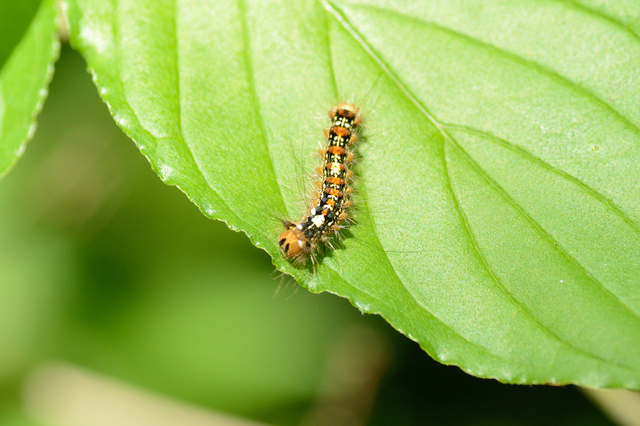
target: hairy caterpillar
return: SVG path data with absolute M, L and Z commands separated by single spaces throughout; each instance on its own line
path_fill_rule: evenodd
M 349 185 L 353 172 L 348 168 L 353 159 L 351 147 L 357 139 L 356 133 L 361 122 L 358 108 L 351 104 L 345 103 L 340 103 L 333 108 L 329 114 L 331 125 L 329 129 L 325 129 L 326 147 L 320 150 L 320 154 L 324 160 L 323 166 L 318 168 L 318 174 L 323 178 L 316 183 L 316 191 L 307 215 L 299 221 L 295 222 L 287 221 L 283 222 L 285 229 L 278 238 L 278 243 L 283 256 L 297 265 L 305 263 L 310 258 L 314 261 L 315 251 L 319 245 L 327 242 L 330 246 L 329 238 L 343 228 L 348 216 L 347 210 L 351 204 L 349 197 L 352 189 Z

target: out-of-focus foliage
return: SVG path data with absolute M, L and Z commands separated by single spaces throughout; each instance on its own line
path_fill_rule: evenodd
M 0 177 L 2 177 L 24 151 L 26 141 L 34 135 L 36 115 L 40 110 L 47 94 L 47 86 L 53 72 L 53 64 L 58 54 L 59 46 L 55 21 L 56 17 L 53 0 L 23 0 L 19 1 L 3 0 L 0 3 Z

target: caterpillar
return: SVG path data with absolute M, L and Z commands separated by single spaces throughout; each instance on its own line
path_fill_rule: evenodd
M 306 216 L 298 222 L 284 221 L 285 230 L 279 235 L 278 242 L 282 255 L 296 265 L 304 265 L 309 258 L 315 263 L 315 250 L 321 245 L 325 243 L 331 246 L 329 240 L 331 236 L 337 234 L 349 217 L 347 210 L 351 205 L 350 196 L 352 189 L 349 185 L 353 175 L 349 168 L 354 156 L 350 149 L 357 139 L 357 132 L 361 122 L 358 108 L 352 104 L 344 103 L 339 103 L 329 113 L 331 124 L 330 128 L 324 131 L 326 146 L 318 152 L 324 160 L 323 166 L 317 169 L 318 175 L 322 177 L 316 184 L 316 188 L 311 205 Z

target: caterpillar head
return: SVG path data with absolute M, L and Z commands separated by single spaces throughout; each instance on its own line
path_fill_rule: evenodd
M 298 224 L 296 224 L 285 220 L 284 225 L 286 229 L 279 236 L 278 240 L 281 252 L 285 258 L 292 260 L 296 263 L 304 263 L 308 257 L 312 252 L 312 247 L 308 240 L 304 235 L 301 229 L 299 229 Z

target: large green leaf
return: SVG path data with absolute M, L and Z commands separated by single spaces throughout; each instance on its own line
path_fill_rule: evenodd
M 47 95 L 47 87 L 53 73 L 53 64 L 58 54 L 59 48 L 53 0 L 30 0 L 16 2 L 2 1 L 0 5 L 0 177 L 7 172 L 24 150 L 27 140 L 31 138 L 35 130 L 35 119 Z
M 640 38 L 631 23 L 639 23 L 640 5 L 606 2 L 432 0 L 428 2 L 297 0 L 266 1 L 66 0 L 73 44 L 84 53 L 100 92 L 120 126 L 132 137 L 164 182 L 179 186 L 206 214 L 246 233 L 254 243 L 271 254 L 278 269 L 291 274 L 312 291 L 329 291 L 350 299 L 363 312 L 378 313 L 441 362 L 458 365 L 470 374 L 515 383 L 572 383 L 640 389 Z M 340 99 L 359 103 L 365 120 L 355 183 L 354 223 L 337 250 L 326 253 L 316 271 L 294 268 L 279 254 L 276 239 L 282 227 L 274 217 L 298 218 L 304 213 L 309 171 L 316 166 L 313 154 L 322 140 L 323 115 Z

